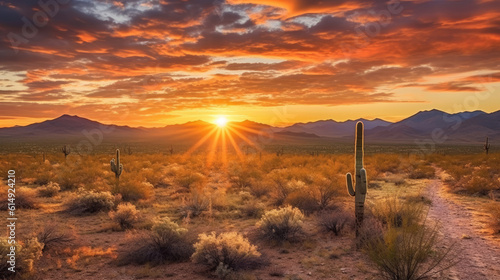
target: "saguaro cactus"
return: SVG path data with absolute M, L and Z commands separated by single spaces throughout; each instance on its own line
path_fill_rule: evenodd
M 355 226 L 356 232 L 356 236 L 360 235 L 359 234 L 359 229 L 363 221 L 364 211 L 364 204 L 366 196 L 367 190 L 367 176 L 366 171 L 363 166 L 364 148 L 364 139 L 363 135 L 364 129 L 362 121 L 356 124 L 355 147 L 355 182 L 353 183 L 352 177 L 351 173 L 347 173 L 346 177 L 347 181 L 347 188 L 349 195 L 354 196 L 355 198 L 355 214 L 356 222 Z M 353 184 L 355 184 L 355 188 L 353 188 Z
M 65 147 L 61 148 L 61 150 L 64 154 L 65 156 L 65 160 L 69 154 L 70 154 L 71 150 L 69 146 L 65 145 L 63 146 Z
M 116 162 L 114 158 L 113 158 L 110 163 L 111 167 L 111 172 L 112 170 L 115 174 L 116 179 L 118 180 L 123 170 L 123 166 L 120 162 L 120 152 L 118 148 L 116 151 Z
M 488 155 L 490 147 L 490 145 L 488 141 L 488 137 L 486 137 L 486 141 L 484 145 L 484 149 L 487 155 Z

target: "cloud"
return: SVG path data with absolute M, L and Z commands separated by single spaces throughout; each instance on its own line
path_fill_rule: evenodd
M 65 5 L 29 38 L 23 35 L 24 18 L 32 23 L 35 12 L 43 10 L 35 0 L 22 1 L 3 1 L 0 5 L 0 32 L 5 35 L 0 40 L 0 69 L 7 78 L 1 82 L 0 101 L 6 110 L 0 111 L 0 118 L 27 116 L 38 117 L 52 115 L 59 110 L 92 112 L 96 116 L 105 118 L 104 112 L 125 106 L 138 119 L 151 119 L 155 116 L 173 117 L 177 110 L 226 106 L 279 106 L 285 104 L 328 106 L 423 101 L 417 96 L 399 95 L 392 90 L 412 85 L 439 94 L 482 90 L 481 84 L 500 81 L 500 55 L 497 48 L 500 37 L 500 3 L 493 1 L 406 1 L 398 3 L 398 11 L 391 9 L 387 1 L 231 0 L 226 1 L 136 0 L 123 2 L 74 0 Z M 456 81 L 425 82 L 425 78 L 468 73 Z M 15 48 L 7 34 L 16 34 L 26 39 Z M 474 71 L 483 71 L 495 73 L 485 76 Z

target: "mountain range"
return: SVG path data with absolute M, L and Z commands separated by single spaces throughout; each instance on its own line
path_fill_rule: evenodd
M 426 140 L 436 143 L 474 143 L 483 142 L 487 136 L 491 142 L 500 141 L 500 111 L 486 113 L 482 111 L 465 112 L 450 114 L 436 109 L 428 111 L 421 111 L 405 119 L 393 123 L 379 119 L 368 120 L 364 119 L 350 120 L 339 122 L 331 119 L 305 123 L 298 123 L 285 127 L 276 127 L 247 120 L 242 122 L 228 122 L 228 128 L 235 141 L 243 142 L 246 138 L 271 143 L 286 143 L 309 144 L 330 142 L 334 141 L 345 142 L 353 140 L 355 124 L 359 121 L 363 121 L 365 128 L 365 141 L 376 143 L 413 143 Z M 28 125 L 4 128 L 0 128 L 0 142 L 31 142 L 39 140 L 55 141 L 84 136 L 99 138 L 101 134 L 108 141 L 164 141 L 168 139 L 169 143 L 178 141 L 185 142 L 196 142 L 212 132 L 216 136 L 217 126 L 203 121 L 197 121 L 155 128 L 134 127 L 105 124 L 77 116 L 63 115 L 58 118 Z

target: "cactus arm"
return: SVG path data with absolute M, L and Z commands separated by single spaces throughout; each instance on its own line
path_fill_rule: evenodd
M 355 196 L 355 190 L 353 189 L 352 176 L 350 173 L 347 173 L 346 176 L 347 189 L 350 196 Z
M 366 195 L 367 191 L 367 176 L 366 171 L 363 167 L 360 171 L 361 177 L 361 184 L 359 186 L 359 191 L 362 195 Z

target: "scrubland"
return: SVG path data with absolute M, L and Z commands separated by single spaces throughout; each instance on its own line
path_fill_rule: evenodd
M 156 279 L 160 278 L 179 279 L 337 279 L 420 279 L 427 276 L 440 277 L 455 264 L 456 258 L 453 246 L 441 246 L 440 223 L 426 216 L 433 199 L 426 189 L 431 180 L 441 180 L 450 195 L 464 201 L 480 201 L 473 210 L 487 218 L 484 232 L 497 237 L 500 233 L 500 154 L 480 155 L 430 155 L 421 157 L 405 154 L 378 154 L 366 156 L 365 163 L 369 182 L 363 227 L 358 238 L 354 234 L 354 199 L 347 195 L 345 173 L 354 171 L 354 157 L 350 154 L 297 155 L 291 154 L 253 153 L 239 157 L 235 154 L 220 155 L 198 154 L 188 156 L 138 153 L 122 155 L 123 173 L 118 180 L 110 169 L 110 161 L 115 151 L 80 157 L 77 163 L 61 154 L 47 154 L 45 162 L 26 154 L 9 154 L 1 156 L 0 171 L 2 177 L 0 209 L 7 210 L 7 171 L 13 169 L 16 173 L 16 214 L 18 218 L 17 238 L 21 245 L 18 249 L 19 279 Z M 3 235 L 0 244 L 3 259 L 7 248 L 6 239 Z M 12 276 L 2 265 L 2 278 Z

